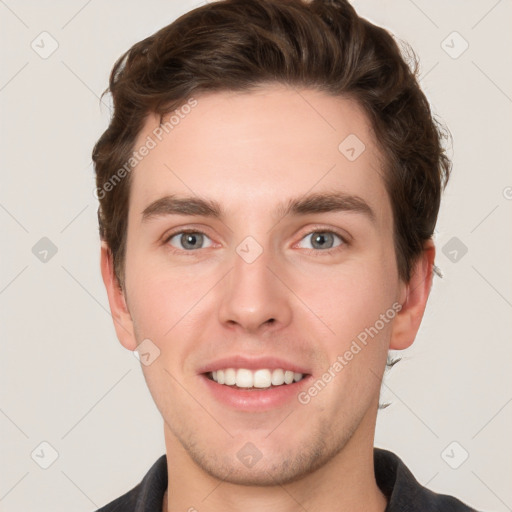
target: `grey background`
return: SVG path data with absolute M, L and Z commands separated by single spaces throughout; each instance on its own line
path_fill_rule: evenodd
M 0 288 L 1 338 L 0 436 L 1 440 L 0 511 L 90 511 L 131 489 L 165 450 L 161 418 L 149 394 L 137 359 L 117 342 L 100 273 L 93 172 L 90 157 L 93 144 L 106 127 L 109 119 L 108 99 L 102 107 L 98 100 L 115 59 L 133 44 L 200 3 L 196 1 L 56 1 L 0 0 L 0 59 L 1 157 L 0 220 L 2 231 Z M 454 171 L 444 198 L 436 233 L 437 260 L 445 278 L 436 277 L 424 320 L 416 341 L 386 378 L 381 399 L 393 404 L 379 412 L 375 445 L 396 451 L 421 483 L 435 491 L 455 495 L 480 510 L 512 511 L 512 461 L 511 452 L 512 394 L 510 379 L 512 306 L 510 217 L 512 206 L 512 178 L 510 171 L 512 88 L 510 0 L 427 1 L 423 0 L 354 1 L 357 11 L 410 43 L 420 57 L 422 83 L 434 110 L 452 131 Z M 59 45 L 52 55 L 40 55 L 52 49 L 53 39 Z M 46 470 L 41 467 L 52 462 L 52 449 L 59 456 Z M 201 511 L 202 495 L 194 506 Z

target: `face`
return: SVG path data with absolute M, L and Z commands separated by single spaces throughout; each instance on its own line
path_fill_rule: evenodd
M 163 137 L 156 116 L 150 116 L 134 147 L 138 148 L 151 138 L 157 143 L 134 169 L 132 176 L 125 265 L 126 317 L 119 316 L 118 335 L 124 346 L 132 350 L 145 339 L 151 364 L 142 365 L 147 384 L 164 419 L 167 449 L 185 457 L 208 474 L 233 482 L 266 485 L 290 482 L 334 461 L 341 451 L 372 440 L 382 374 L 388 350 L 403 312 L 397 313 L 407 296 L 407 287 L 399 280 L 393 243 L 393 222 L 390 202 L 383 183 L 383 164 L 367 118 L 356 102 L 307 89 L 296 90 L 275 85 L 247 93 L 216 93 L 194 97 L 198 103 Z

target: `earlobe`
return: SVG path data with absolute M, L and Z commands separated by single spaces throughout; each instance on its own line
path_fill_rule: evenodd
M 114 325 L 118 339 L 125 348 L 132 351 L 136 349 L 137 345 L 133 327 L 133 322 L 125 300 L 125 296 L 114 273 L 113 256 L 111 251 L 106 242 L 102 241 L 101 246 L 101 251 L 100 262 L 102 278 L 106 289 Z
M 433 270 L 435 255 L 435 247 L 432 240 L 429 240 L 425 243 L 423 253 L 419 256 L 414 265 L 410 281 L 403 285 L 401 300 L 402 308 L 394 320 L 389 348 L 393 350 L 402 350 L 409 347 L 413 343 L 419 329 L 423 316 L 432 285 Z

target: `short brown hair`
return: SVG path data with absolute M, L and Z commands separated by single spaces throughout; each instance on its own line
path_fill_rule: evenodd
M 358 16 L 353 7 L 346 0 L 220 0 L 194 9 L 149 37 L 137 43 L 117 60 L 111 72 L 108 91 L 112 94 L 114 109 L 110 124 L 95 145 L 92 156 L 95 167 L 97 191 L 102 191 L 98 213 L 100 235 L 107 243 L 113 255 L 115 272 L 120 288 L 124 286 L 124 266 L 131 174 L 129 173 L 105 194 L 106 186 L 129 159 L 136 139 L 149 113 L 162 117 L 184 104 L 195 93 L 221 91 L 247 91 L 266 82 L 313 88 L 334 96 L 353 98 L 363 107 L 371 122 L 377 142 L 386 158 L 384 180 L 392 205 L 394 241 L 399 276 L 406 282 L 410 280 L 413 263 L 422 252 L 425 241 L 433 235 L 439 209 L 441 193 L 449 178 L 451 165 L 441 143 L 446 133 L 432 115 L 428 102 L 417 81 L 417 61 L 412 52 L 412 69 L 407 64 L 396 42 L 387 31 Z

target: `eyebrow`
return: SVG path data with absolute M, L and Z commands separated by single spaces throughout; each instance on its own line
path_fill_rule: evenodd
M 279 204 L 276 210 L 276 215 L 280 218 L 289 215 L 301 216 L 310 214 L 343 211 L 363 214 L 373 223 L 377 222 L 375 213 L 368 203 L 360 197 L 339 192 L 332 193 L 314 193 Z M 201 216 L 219 219 L 224 218 L 224 210 L 218 202 L 211 200 L 195 197 L 179 197 L 175 195 L 166 195 L 149 204 L 142 212 L 142 222 L 146 222 L 154 218 L 172 215 Z

